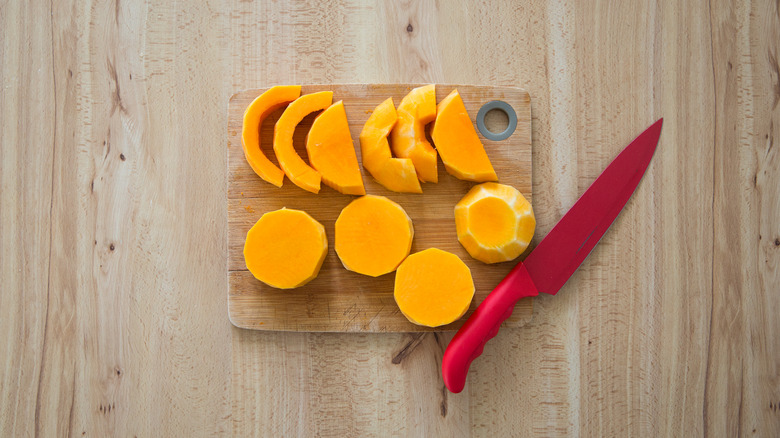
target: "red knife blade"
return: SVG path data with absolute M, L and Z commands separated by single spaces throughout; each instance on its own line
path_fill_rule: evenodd
M 442 374 L 446 387 L 455 394 L 462 391 L 471 362 L 481 354 L 486 343 L 497 334 L 502 322 L 510 316 L 519 298 L 535 296 L 540 292 L 555 295 L 589 254 L 613 222 L 635 190 L 649 165 L 659 140 L 663 119 L 659 119 L 626 147 L 610 164 L 524 261 L 517 264 L 512 270 L 485 299 L 449 343 L 442 360 Z

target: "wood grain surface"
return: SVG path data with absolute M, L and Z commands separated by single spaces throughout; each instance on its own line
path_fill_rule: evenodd
M 294 185 L 288 178 L 280 189 L 261 180 L 250 167 L 244 155 L 241 137 L 244 112 L 249 104 L 266 89 L 241 91 L 230 98 L 227 127 L 228 195 L 227 215 L 228 255 L 228 311 L 231 322 L 238 327 L 252 329 L 327 332 L 398 332 L 453 331 L 460 327 L 487 295 L 509 272 L 516 262 L 489 265 L 473 259 L 457 240 L 453 206 L 476 184 L 451 177 L 440 162 L 438 169 L 439 183 L 422 184 L 424 194 L 395 193 L 378 184 L 361 166 L 366 193 L 388 197 L 401 205 L 412 219 L 415 230 L 411 253 L 430 248 L 437 248 L 457 254 L 470 267 L 476 290 L 470 309 L 464 317 L 444 327 L 432 328 L 412 324 L 401 313 L 393 297 L 395 273 L 375 278 L 346 271 L 335 253 L 334 224 L 341 210 L 356 197 L 343 195 L 324 185 L 319 194 L 312 194 Z M 292 290 L 275 289 L 255 279 L 246 267 L 243 252 L 246 233 L 264 213 L 285 207 L 305 211 L 325 226 L 328 242 L 328 253 L 317 278 L 303 287 Z M 501 183 L 512 185 L 531 199 L 531 102 L 527 92 L 519 88 L 436 84 L 437 102 L 457 88 L 474 124 L 481 106 L 492 100 L 500 100 L 512 105 L 518 118 L 517 129 L 504 141 L 488 141 L 478 132 Z M 326 90 L 334 91 L 333 102 L 343 100 L 359 163 L 363 163 L 358 138 L 365 122 L 379 104 L 391 96 L 397 104 L 416 84 L 343 84 L 339 85 L 305 85 L 302 94 Z M 264 122 L 260 132 L 261 145 L 272 161 L 277 162 L 272 150 L 273 126 L 284 109 L 279 109 Z M 533 300 L 522 300 L 504 326 L 519 327 L 531 320 Z M 301 122 L 294 135 L 294 143 L 302 156 L 306 157 L 305 138 L 315 115 L 311 115 Z
M 307 2 L 34 0 L 0 2 L 0 333 L 0 436 L 745 436 L 780 436 L 780 82 L 780 13 L 775 0 L 506 1 L 476 2 L 317 0 Z M 228 98 L 236 91 L 280 83 L 483 83 L 528 89 L 533 105 L 533 201 L 542 237 L 625 144 L 661 115 L 665 121 L 658 152 L 637 192 L 589 258 L 557 296 L 536 298 L 533 319 L 522 328 L 502 330 L 472 367 L 465 392 L 455 395 L 445 392 L 438 371 L 449 334 L 260 332 L 233 328 L 225 316 L 227 239 L 225 130 Z

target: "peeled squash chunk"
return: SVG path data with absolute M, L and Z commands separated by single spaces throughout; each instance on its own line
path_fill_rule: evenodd
M 407 163 L 394 158 L 384 161 L 371 172 L 373 177 L 386 188 L 395 192 L 418 193 L 422 193 L 418 178 L 413 166 L 410 161 Z
M 469 267 L 456 255 L 436 248 L 431 248 L 411 255 L 400 265 L 396 273 L 394 292 L 394 298 L 402 313 L 414 324 L 431 327 L 437 327 L 454 322 L 465 314 L 474 296 L 475 288 Z
M 365 123 L 359 137 L 361 148 L 363 166 L 367 168 L 376 167 L 380 162 L 392 158 L 392 156 L 387 137 L 397 121 L 397 114 L 392 98 L 388 98 L 375 108 L 368 119 Z M 397 159 L 400 161 L 406 161 L 411 166 L 413 166 L 410 159 Z
M 391 97 L 376 107 L 372 114 L 366 122 L 359 136 L 363 166 L 374 178 L 378 182 L 388 189 L 396 192 L 423 193 L 412 161 L 406 158 L 393 158 L 391 152 L 387 137 L 397 122 L 397 114 Z
M 327 253 L 328 245 L 324 227 L 304 211 L 283 208 L 282 209 L 265 213 L 247 233 L 244 249 L 244 255 L 246 266 L 255 278 L 270 286 L 281 289 L 288 289 L 303 286 L 317 276 Z
M 359 165 L 357 159 L 343 103 L 339 101 L 329 107 L 319 115 L 314 121 L 306 139 L 306 146 L 311 166 L 319 172 L 324 183 L 340 193 L 356 195 L 364 195 L 365 191 Z
M 259 131 L 263 121 L 270 113 L 300 97 L 301 86 L 274 86 L 256 98 L 247 108 L 244 114 L 242 132 L 242 145 L 245 156 L 252 169 L 262 179 L 278 187 L 283 185 L 284 172 L 271 162 L 264 154 L 261 149 Z
M 448 173 L 462 180 L 479 182 L 494 181 L 498 179 L 496 174 L 467 112 L 464 104 L 457 90 L 453 91 L 437 105 L 436 119 L 432 127 L 431 134 L 432 139 Z
M 426 85 L 412 90 L 403 98 L 397 109 L 398 120 L 391 132 L 390 140 L 393 151 L 397 157 L 410 158 L 414 165 L 418 178 L 423 182 L 438 182 L 437 163 L 437 152 L 428 141 L 425 134 L 425 126 L 436 119 L 436 106 L 435 85 Z
M 293 145 L 293 136 L 296 126 L 309 114 L 326 108 L 332 104 L 332 91 L 323 91 L 304 95 L 292 102 L 285 110 L 275 125 L 273 145 L 276 156 L 283 171 L 292 182 L 303 189 L 317 194 L 320 189 L 321 176 L 319 172 L 308 165 L 296 152 Z
M 521 193 L 511 186 L 489 182 L 475 186 L 456 204 L 455 211 L 456 228 L 459 241 L 473 258 L 486 263 L 497 263 L 515 259 L 527 248 L 534 234 L 536 222 L 531 205 Z
M 394 271 L 410 252 L 414 232 L 412 222 L 402 207 L 396 203 L 382 196 L 367 195 L 354 200 L 343 209 L 335 224 L 335 250 L 346 269 L 362 274 L 375 277 Z

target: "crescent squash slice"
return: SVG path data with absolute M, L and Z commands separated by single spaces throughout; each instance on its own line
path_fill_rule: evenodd
M 315 119 L 306 138 L 306 146 L 311 166 L 319 172 L 324 183 L 342 194 L 365 195 L 362 177 L 349 127 L 343 102 L 339 101 L 326 109 Z
M 274 86 L 263 93 L 251 102 L 244 113 L 242 131 L 242 145 L 245 156 L 253 171 L 262 179 L 278 187 L 283 185 L 284 172 L 270 161 L 261 150 L 259 131 L 263 120 L 271 113 L 277 109 L 290 103 L 300 96 L 301 86 Z
M 361 149 L 363 167 L 373 176 L 375 180 L 388 189 L 396 192 L 423 193 L 412 160 L 407 158 L 393 158 L 387 137 L 396 124 L 398 117 L 392 98 L 388 98 L 374 109 L 371 115 L 364 125 L 359 137 Z
M 431 130 L 431 137 L 448 173 L 462 180 L 478 182 L 494 181 L 498 179 L 482 143 L 479 138 L 468 114 L 462 99 L 457 90 L 453 90 L 449 95 L 438 104 L 436 118 Z
M 294 149 L 293 142 L 293 135 L 296 127 L 308 114 L 324 109 L 331 105 L 333 92 L 329 91 L 323 91 L 304 95 L 289 104 L 276 123 L 274 130 L 273 148 L 282 170 L 293 183 L 302 188 L 313 193 L 318 193 L 320 189 L 321 177 L 320 173 L 305 162 Z
M 403 98 L 397 109 L 398 120 L 391 132 L 390 139 L 394 154 L 398 157 L 411 159 L 416 170 L 418 178 L 423 182 L 438 182 L 437 163 L 437 155 L 436 151 L 426 138 L 425 131 L 425 126 L 435 120 L 437 108 L 436 103 L 435 86 L 431 84 L 413 89 Z

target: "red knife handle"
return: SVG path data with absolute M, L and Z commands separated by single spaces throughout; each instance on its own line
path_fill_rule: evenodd
M 530 297 L 538 295 L 538 290 L 522 262 L 513 269 L 485 299 L 459 330 L 450 342 L 444 354 L 442 362 L 442 375 L 445 384 L 452 393 L 460 393 L 464 388 L 467 374 L 472 361 L 482 354 L 484 345 L 498 333 L 501 323 L 510 317 L 517 301 L 524 297 Z

